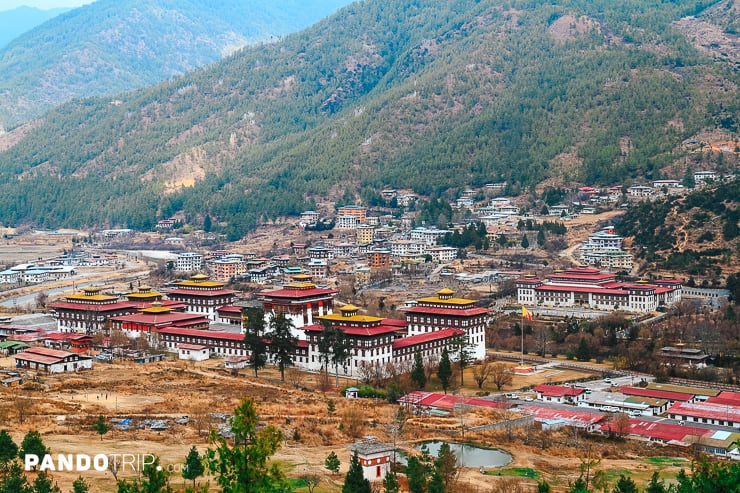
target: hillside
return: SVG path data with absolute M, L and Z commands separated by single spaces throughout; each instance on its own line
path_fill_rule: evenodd
M 5 224 L 150 227 L 157 219 L 181 212 L 194 225 L 206 214 L 234 240 L 260 221 L 298 212 L 319 197 L 352 198 L 368 187 L 408 187 L 424 194 L 454 195 L 465 186 L 507 180 L 515 190 L 547 180 L 554 184 L 629 182 L 660 177 L 662 170 L 704 167 L 732 169 L 731 158 L 719 163 L 716 156 L 689 153 L 681 143 L 707 133 L 727 141 L 737 135 L 739 109 L 737 60 L 716 59 L 703 53 L 674 24 L 718 6 L 718 2 L 681 0 L 652 4 L 641 1 L 561 0 L 553 4 L 529 0 L 406 0 L 391 2 L 368 0 L 348 6 L 332 17 L 277 43 L 248 48 L 208 68 L 136 92 L 72 102 L 48 113 L 40 123 L 5 136 L 0 157 L 0 220 Z
M 27 31 L 60 14 L 69 10 L 66 8 L 60 8 L 44 10 L 25 6 L 21 6 L 13 9 L 0 11 L 0 48 L 4 47 L 13 39 Z
M 0 129 L 11 127 L 38 116 L 47 109 L 72 99 L 121 92 L 157 83 L 195 68 L 214 62 L 246 45 L 273 41 L 286 34 L 303 29 L 347 4 L 351 0 L 265 0 L 249 2 L 214 0 L 99 0 L 54 18 L 17 38 L 0 51 Z M 0 14 L 0 23 L 8 13 Z
M 641 271 L 655 272 L 660 270 L 704 280 L 711 279 L 717 282 L 740 270 L 738 255 L 740 251 L 740 181 L 734 181 L 706 187 L 692 192 L 684 197 L 671 197 L 651 202 L 644 202 L 628 210 L 617 225 L 617 232 L 631 239 L 636 260 L 642 263 Z

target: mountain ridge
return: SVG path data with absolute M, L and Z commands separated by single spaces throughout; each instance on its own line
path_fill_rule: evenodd
M 0 125 L 13 126 L 38 116 L 47 109 L 74 98 L 111 94 L 153 84 L 215 61 L 246 45 L 270 41 L 306 26 L 335 11 L 350 0 L 325 0 L 305 2 L 290 0 L 244 4 L 235 0 L 100 0 L 66 12 L 15 39 L 0 51 Z
M 181 212 L 196 225 L 205 213 L 214 216 L 233 240 L 260 221 L 298 212 L 319 197 L 369 187 L 408 187 L 425 194 L 453 194 L 465 186 L 506 180 L 513 189 L 527 189 L 547 179 L 584 183 L 603 183 L 658 178 L 665 165 L 695 166 L 680 149 L 682 141 L 706 129 L 736 133 L 737 121 L 716 118 L 737 108 L 736 75 L 727 63 L 704 58 L 671 24 L 718 2 L 682 1 L 648 7 L 634 0 L 615 6 L 605 1 L 562 1 L 551 6 L 523 0 L 509 4 L 493 0 L 406 1 L 393 4 L 371 1 L 352 4 L 330 18 L 274 44 L 245 49 L 216 64 L 153 87 L 109 98 L 92 98 L 67 104 L 48 113 L 41 124 L 0 156 L 0 219 L 6 223 L 151 226 L 157 219 Z M 715 94 L 697 90 L 709 75 L 729 89 Z M 577 20 L 575 29 L 557 23 L 563 17 Z M 71 198 L 80 196 L 96 207 L 81 207 Z

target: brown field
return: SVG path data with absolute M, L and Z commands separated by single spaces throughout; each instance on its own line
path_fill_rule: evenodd
M 123 453 L 159 455 L 162 464 L 176 471 L 170 478 L 174 487 L 184 484 L 177 470 L 192 444 L 203 450 L 208 447 L 207 430 L 223 423 L 207 415 L 212 412 L 230 413 L 243 397 L 255 399 L 262 421 L 278 426 L 284 433 L 285 441 L 275 458 L 289 476 L 295 478 L 306 472 L 319 473 L 323 479 L 316 492 L 338 492 L 350 458 L 345 446 L 361 436 L 372 435 L 391 442 L 387 427 L 397 408 L 382 400 L 346 401 L 334 390 L 325 393 L 298 390 L 292 385 L 280 383 L 277 371 L 271 368 L 261 371 L 258 380 L 245 375 L 231 376 L 218 369 L 219 361 L 212 361 L 196 364 L 172 361 L 146 365 L 128 363 L 96 364 L 93 371 L 72 375 L 27 377 L 24 387 L 37 390 L 0 389 L 0 421 L 20 444 L 24 433 L 32 429 L 39 430 L 53 454 L 67 453 L 108 454 Z M 493 483 L 505 479 L 511 467 L 535 468 L 554 485 L 564 486 L 578 475 L 579 466 L 590 446 L 592 455 L 603 459 L 598 467 L 612 472 L 629 471 L 639 480 L 647 479 L 654 466 L 640 459 L 641 455 L 671 455 L 676 453 L 635 442 L 588 442 L 581 437 L 577 447 L 565 431 L 542 437 L 536 432 L 515 431 L 511 437 L 501 432 L 465 433 L 465 441 L 503 449 L 513 454 L 513 462 L 505 468 L 503 476 L 482 474 L 477 470 L 464 468 L 458 480 L 459 491 L 490 491 Z M 416 442 L 433 438 L 459 440 L 460 417 L 411 416 L 399 441 L 402 449 L 410 450 Z M 511 388 L 530 386 L 542 381 L 554 382 L 583 377 L 581 372 L 549 370 L 529 377 L 517 377 Z M 100 414 L 109 417 L 133 417 L 135 422 L 128 431 L 112 430 L 101 438 L 90 427 Z M 187 425 L 172 424 L 170 429 L 160 432 L 136 428 L 136 420 L 144 418 L 176 418 L 187 414 L 191 419 Z M 464 415 L 465 427 L 502 420 L 512 413 L 492 410 L 471 410 Z M 84 474 L 92 486 L 92 491 L 105 492 L 114 490 L 114 480 L 110 473 L 91 471 Z M 331 450 L 339 454 L 343 469 L 339 476 L 330 476 L 322 464 Z M 291 373 L 290 382 L 308 387 L 319 387 L 315 374 Z M 53 475 L 64 491 L 68 491 L 77 474 L 64 472 Z M 454 392 L 471 395 L 477 392 L 472 375 L 465 374 L 466 385 Z M 336 402 L 336 412 L 331 416 L 326 412 L 329 398 Z M 12 366 L 12 359 L 0 359 L 0 366 Z M 674 475 L 678 468 L 671 466 L 665 471 Z M 486 383 L 483 390 L 494 391 L 494 387 Z M 340 385 L 357 383 L 341 380 Z M 438 383 L 433 380 L 430 385 L 433 390 Z M 19 422 L 22 407 L 23 423 Z

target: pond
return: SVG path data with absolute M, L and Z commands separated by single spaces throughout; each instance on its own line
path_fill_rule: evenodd
M 448 443 L 451 449 L 455 454 L 457 458 L 458 466 L 475 468 L 484 467 L 499 467 L 508 464 L 512 459 L 511 455 L 501 450 L 495 449 L 484 448 L 469 444 Z M 432 441 L 416 446 L 420 450 L 422 446 L 426 445 L 430 455 L 434 457 L 438 455 L 441 445 L 446 442 L 438 441 Z

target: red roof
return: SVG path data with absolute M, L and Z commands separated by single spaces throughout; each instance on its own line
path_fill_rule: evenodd
M 704 435 L 708 429 L 682 425 L 636 419 L 629 419 L 629 434 L 666 441 L 683 441 L 687 435 L 700 436 Z M 610 431 L 610 422 L 600 428 L 604 431 Z
M 705 403 L 676 403 L 668 409 L 667 414 L 673 414 L 683 416 L 688 416 L 696 418 L 706 418 L 716 420 L 727 420 L 735 422 L 740 422 L 740 407 L 737 407 L 729 405 L 703 402 Z
M 464 331 L 457 329 L 451 329 L 449 328 L 440 330 L 397 339 L 393 343 L 393 348 L 394 350 L 428 342 L 450 338 L 459 335 L 464 334 Z
M 181 312 L 164 312 L 160 313 L 139 313 L 112 317 L 110 321 L 136 323 L 154 325 L 163 325 L 180 322 L 188 322 L 192 324 L 201 323 L 208 323 L 209 319 L 200 314 L 196 314 Z
M 222 312 L 235 313 L 241 314 L 242 310 L 242 307 L 241 307 L 230 305 L 226 306 L 224 306 L 217 309 L 218 312 Z
M 708 398 L 705 402 L 709 403 L 727 405 L 736 406 L 740 407 L 740 392 L 722 391 L 719 395 L 712 397 Z
M 517 283 L 526 284 L 538 284 L 543 282 L 542 280 L 535 278 L 521 278 L 516 280 Z
M 527 406 L 522 409 L 522 412 L 533 416 L 537 419 L 544 420 L 554 420 L 561 419 L 570 423 L 575 424 L 585 425 L 597 423 L 605 418 L 602 414 L 591 413 L 535 406 Z
M 352 327 L 335 325 L 334 327 L 341 329 L 346 335 L 363 336 L 367 337 L 380 335 L 394 332 L 398 330 L 398 327 L 386 325 L 379 325 L 360 327 Z M 325 328 L 320 323 L 301 327 L 301 330 L 312 332 L 321 332 Z
M 280 298 L 299 299 L 320 296 L 327 296 L 339 292 L 336 290 L 317 288 L 312 288 L 310 289 L 282 289 L 271 291 L 266 291 L 258 293 L 259 296 L 263 296 L 267 298 Z
M 594 286 L 572 286 L 550 285 L 542 285 L 535 288 L 536 291 L 547 291 L 570 292 L 595 293 L 600 294 L 612 294 L 626 296 L 630 293 L 621 289 L 611 289 Z
M 201 351 L 199 350 L 207 349 L 207 346 L 194 344 L 179 343 L 178 345 L 178 349 L 183 349 Z
M 585 390 L 580 388 L 576 388 L 565 386 L 554 385 L 544 384 L 540 384 L 535 386 L 533 390 L 537 393 L 541 393 L 542 395 L 554 397 L 575 396 L 583 394 Z
M 455 405 L 462 403 L 472 406 L 478 407 L 497 408 L 507 408 L 512 406 L 509 403 L 480 398 L 460 397 L 452 395 L 437 393 L 433 393 L 418 391 L 414 391 L 399 399 L 399 402 L 441 409 L 454 410 Z
M 620 392 L 626 395 L 645 397 L 660 399 L 665 399 L 671 401 L 690 401 L 694 398 L 693 394 L 660 390 L 649 389 L 637 387 L 633 387 L 625 386 L 620 389 Z
M 486 314 L 490 312 L 490 310 L 485 308 L 475 307 L 457 309 L 451 308 L 439 308 L 423 306 L 418 306 L 418 305 L 406 310 L 406 313 L 423 314 L 437 315 L 460 316 L 468 317 L 482 314 Z
M 62 301 L 62 302 L 53 303 L 49 307 L 52 309 L 64 309 L 76 311 L 89 311 L 100 312 L 111 311 L 132 310 L 137 308 L 137 304 L 127 301 L 111 303 L 78 303 Z
M 166 327 L 159 329 L 159 334 L 168 334 L 172 335 L 204 337 L 219 340 L 244 341 L 244 335 L 238 333 L 219 331 L 170 327 Z
M 549 277 L 552 279 L 566 280 L 570 279 L 575 280 L 583 280 L 594 281 L 607 280 L 616 278 L 616 274 L 602 273 L 574 273 L 567 272 L 563 273 L 551 274 Z
M 185 289 L 172 289 L 165 292 L 170 295 L 174 294 L 177 295 L 183 295 L 201 297 L 213 297 L 233 295 L 237 293 L 237 291 L 222 289 L 207 290 Z
M 387 318 L 382 320 L 384 325 L 396 326 L 400 328 L 404 328 L 408 325 L 405 319 L 395 319 Z

